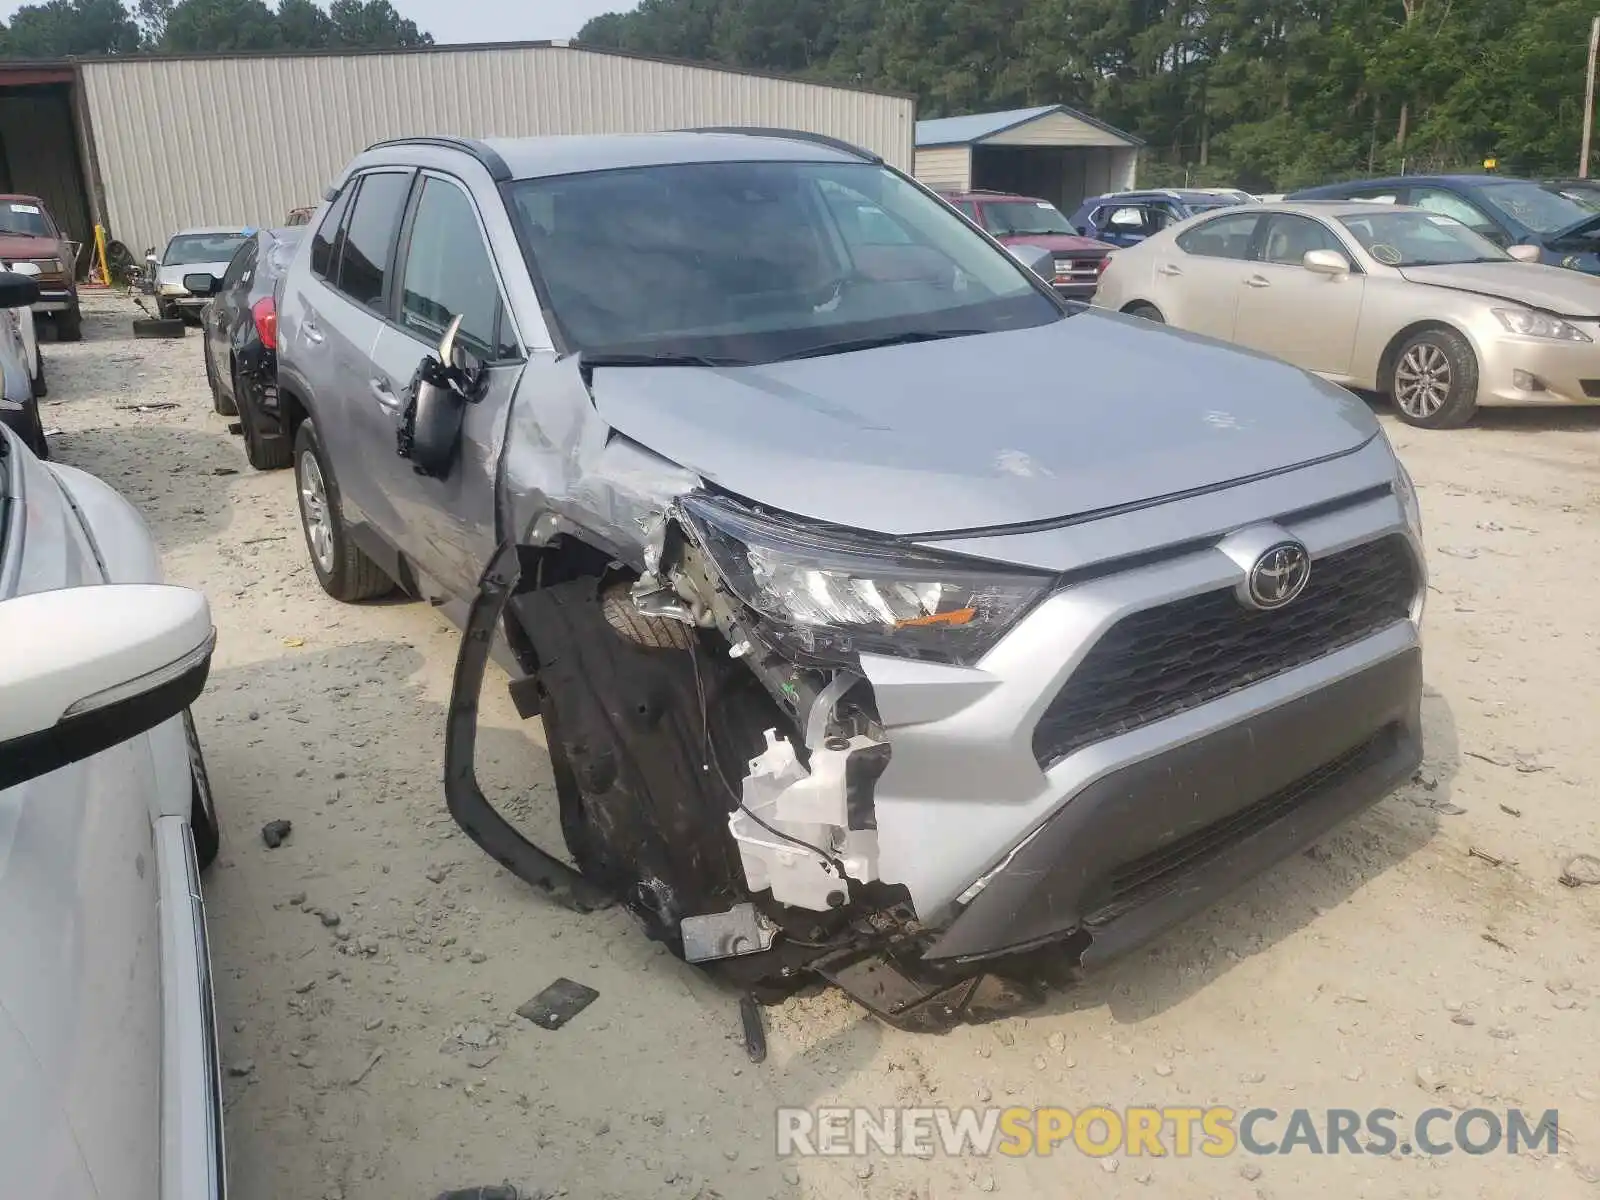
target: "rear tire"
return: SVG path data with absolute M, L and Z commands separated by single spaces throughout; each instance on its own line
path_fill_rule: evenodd
M 1158 324 L 1165 324 L 1164 315 L 1153 305 L 1141 302 L 1130 305 L 1123 310 L 1126 314 Z
M 293 465 L 294 449 L 285 437 L 263 438 L 257 428 L 254 407 L 235 370 L 233 377 L 234 394 L 246 456 L 251 467 L 259 471 L 279 470 Z
M 214 410 L 217 414 L 225 416 L 237 416 L 238 410 L 235 401 L 221 392 L 220 381 L 211 350 L 209 336 L 203 339 L 203 353 L 206 375 Z
M 191 712 L 186 709 L 183 714 L 183 722 L 190 760 L 192 787 L 190 825 L 199 870 L 204 871 L 215 861 L 220 849 L 220 825 L 206 767 Z
M 56 331 L 58 340 L 62 342 L 77 342 L 82 340 L 82 318 L 81 307 L 75 302 L 71 308 L 57 315 L 56 320 Z
M 1397 350 L 1386 389 L 1400 420 L 1412 426 L 1432 430 L 1460 428 L 1468 424 L 1476 413 L 1479 369 L 1476 357 L 1467 339 L 1453 329 L 1435 327 L 1412 336 Z
M 293 453 L 302 529 L 312 566 L 324 590 L 335 599 L 351 603 L 388 594 L 395 586 L 389 576 L 353 542 L 342 518 L 336 483 L 319 440 L 313 421 L 303 420 L 296 434 Z

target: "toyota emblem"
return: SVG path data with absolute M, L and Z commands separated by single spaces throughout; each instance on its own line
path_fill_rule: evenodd
M 1290 541 L 1272 545 L 1257 558 L 1248 573 L 1246 595 L 1251 606 L 1261 610 L 1274 610 L 1288 605 L 1300 595 L 1308 583 L 1311 571 L 1311 559 L 1305 547 L 1297 542 Z

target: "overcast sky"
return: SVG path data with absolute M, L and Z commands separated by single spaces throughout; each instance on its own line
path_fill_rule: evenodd
M 590 17 L 609 11 L 633 8 L 632 0 L 460 0 L 391 0 L 395 8 L 443 43 L 571 38 Z M 0 0 L 0 16 L 7 20 L 25 0 Z

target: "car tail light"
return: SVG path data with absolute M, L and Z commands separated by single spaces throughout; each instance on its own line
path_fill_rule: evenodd
M 275 302 L 271 295 L 260 299 L 252 307 L 252 313 L 260 341 L 265 349 L 275 352 L 277 337 L 277 316 Z

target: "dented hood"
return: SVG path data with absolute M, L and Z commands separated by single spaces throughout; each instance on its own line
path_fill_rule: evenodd
M 1512 261 L 1496 261 L 1491 263 L 1455 264 L 1404 268 L 1400 273 L 1411 282 L 1475 293 L 1491 298 L 1511 301 L 1564 316 L 1600 316 L 1600 282 L 1590 275 L 1556 266 Z
M 1074 516 L 1212 487 L 1352 451 L 1377 434 L 1377 422 L 1365 405 L 1345 392 L 1282 363 L 1197 336 L 1090 309 L 1047 326 L 750 367 L 596 367 L 591 389 L 601 417 L 622 433 L 728 490 L 770 507 L 828 523 L 896 535 L 975 529 Z

